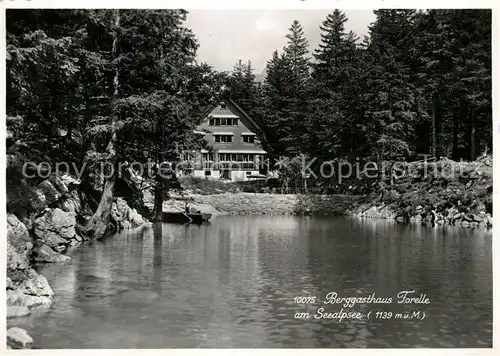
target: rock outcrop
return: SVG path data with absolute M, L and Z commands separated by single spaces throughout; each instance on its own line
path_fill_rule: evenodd
M 15 211 L 18 216 L 10 213 L 7 217 L 7 268 L 6 291 L 7 319 L 29 316 L 33 308 L 46 307 L 51 305 L 54 293 L 45 277 L 37 273 L 32 267 L 31 263 L 58 263 L 70 260 L 69 256 L 63 254 L 69 247 L 78 245 L 85 240 L 85 222 L 92 213 L 87 195 L 79 190 L 80 182 L 68 175 L 58 176 L 54 175 L 34 186 L 23 180 L 12 189 L 9 211 Z M 118 222 L 121 228 L 132 228 L 143 224 L 146 222 L 139 213 L 127 205 L 124 199 L 118 198 L 113 207 L 113 216 Z M 7 335 L 8 348 L 30 348 L 33 342 L 25 330 L 18 328 L 9 328 Z
M 27 334 L 26 330 L 16 327 L 7 329 L 7 346 L 13 349 L 28 349 L 32 347 L 33 339 Z
M 16 216 L 12 214 L 8 214 L 7 218 L 8 236 L 8 243 L 25 259 L 29 258 L 30 253 L 33 246 L 32 240 L 27 228 Z
M 49 209 L 41 216 L 34 221 L 34 236 L 44 244 L 58 252 L 64 252 L 69 247 L 77 244 L 83 241 L 83 238 L 77 235 L 75 230 L 76 220 L 76 212 L 66 212 L 58 208 L 53 209 Z
M 39 240 L 35 242 L 35 246 L 33 249 L 31 257 L 32 261 L 38 263 L 54 263 L 65 262 L 71 260 L 69 256 L 59 253 L 55 251 L 50 247 L 46 245 Z
M 358 213 L 356 215 L 359 217 L 371 218 L 380 219 L 390 219 L 394 220 L 397 219 L 398 215 L 390 206 L 367 206 L 365 205 L 360 208 Z
M 391 174 L 386 174 L 386 180 L 377 182 L 378 187 L 358 204 L 351 208 L 349 213 L 358 217 L 391 218 L 401 221 L 421 224 L 452 225 L 466 227 L 492 227 L 492 166 L 490 157 L 486 156 L 474 162 L 457 162 L 444 158 L 435 162 L 419 161 L 406 164 L 404 168 L 406 173 L 399 177 L 393 177 L 391 182 Z
M 14 216 L 9 215 L 8 220 L 7 243 L 7 281 L 6 285 L 7 303 L 7 314 L 8 318 L 23 316 L 29 314 L 29 309 L 40 306 L 49 305 L 52 300 L 53 292 L 45 278 L 37 273 L 31 266 L 28 259 L 30 255 L 33 244 L 25 225 Z
M 146 223 L 145 219 L 134 209 L 130 208 L 127 203 L 124 199 L 119 197 L 113 202 L 111 214 L 111 218 L 115 225 L 118 232 L 124 229 L 128 229 L 140 226 Z

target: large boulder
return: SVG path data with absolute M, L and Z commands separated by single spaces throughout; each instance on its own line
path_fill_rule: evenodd
M 8 214 L 7 219 L 7 239 L 12 248 L 23 257 L 28 258 L 30 254 L 33 247 L 32 240 L 26 227 L 16 216 L 12 214 Z
M 7 297 L 7 314 L 9 318 L 22 316 L 26 315 L 26 310 L 38 306 L 47 306 L 51 304 L 53 292 L 46 279 L 31 268 L 27 258 L 19 254 L 11 244 L 7 241 L 7 283 L 6 287 Z
M 7 276 L 12 280 L 10 281 L 14 283 L 25 280 L 27 277 L 27 272 L 29 271 L 30 267 L 28 260 L 26 257 L 18 253 L 16 249 L 11 245 L 9 241 L 7 241 Z
M 127 229 L 131 228 L 131 224 L 128 220 L 128 213 L 130 208 L 127 203 L 124 199 L 119 197 L 116 201 L 112 203 L 111 217 L 117 225 L 117 229 L 120 230 Z
M 61 200 L 59 204 L 60 209 L 66 212 L 72 212 L 79 213 L 81 210 L 81 201 L 77 191 L 73 190 L 65 195 Z
M 39 184 L 37 188 L 37 192 L 41 199 L 44 204 L 44 205 L 48 206 L 61 198 L 63 194 L 53 185 L 51 181 L 47 180 L 45 180 Z
M 129 215 L 128 217 L 132 227 L 137 227 L 142 225 L 146 223 L 146 222 L 142 216 L 135 210 L 137 209 L 129 209 Z
M 18 327 L 14 327 L 7 330 L 7 345 L 14 349 L 27 349 L 32 348 L 33 340 L 25 330 Z
M 69 256 L 61 254 L 55 251 L 50 247 L 42 243 L 38 243 L 34 248 L 32 254 L 32 261 L 40 263 L 54 263 L 65 262 L 71 260 Z M 74 239 L 71 244 L 72 245 L 79 243 L 78 240 Z
M 58 208 L 51 209 L 34 221 L 34 233 L 37 238 L 50 247 L 58 251 L 64 250 L 65 246 L 70 244 L 71 240 L 76 238 L 76 233 L 75 229 L 76 221 L 76 214 L 73 212 L 66 212 Z
M 140 226 L 146 223 L 144 219 L 135 209 L 131 209 L 123 198 L 118 197 L 112 206 L 111 215 L 112 220 L 114 221 L 116 225 L 118 230 L 128 229 Z
M 52 301 L 52 296 L 37 296 L 25 294 L 18 289 L 13 291 L 8 290 L 6 294 L 7 294 L 7 310 L 13 307 L 16 308 L 26 308 L 30 309 L 38 307 L 47 307 L 51 305 Z M 12 311 L 10 314 L 13 315 Z
M 7 315 L 7 319 L 8 319 L 23 317 L 31 314 L 30 310 L 27 307 L 23 306 L 10 306 L 6 309 Z
M 39 296 L 52 297 L 54 293 L 45 277 L 39 274 L 34 270 L 30 269 L 28 273 L 28 279 L 23 282 L 20 287 L 24 294 L 37 297 Z
M 35 187 L 30 189 L 32 192 L 30 200 L 30 209 L 37 214 L 41 213 L 44 209 L 48 208 L 52 204 L 57 202 L 69 192 L 68 184 L 72 183 L 68 180 L 68 176 L 64 176 L 64 179 L 59 177 L 56 175 L 51 175 L 48 179 L 44 180 Z
M 384 219 L 397 219 L 398 216 L 396 212 L 389 206 L 372 206 L 367 209 L 363 211 L 363 209 L 360 213 L 356 214 L 361 217 L 371 218 Z
M 32 308 L 42 306 L 50 306 L 54 293 L 48 282 L 44 276 L 40 275 L 34 270 L 30 268 L 25 275 L 25 279 L 21 281 L 14 281 L 16 289 L 12 290 L 7 290 L 7 310 L 14 308 L 10 312 L 11 317 L 19 316 L 19 311 L 23 308 L 31 309 Z

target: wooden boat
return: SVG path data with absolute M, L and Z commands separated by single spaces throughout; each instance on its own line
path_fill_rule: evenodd
M 201 224 L 204 222 L 208 222 L 211 218 L 212 214 L 206 213 L 196 213 L 174 212 L 163 212 L 163 222 L 178 223 L 190 223 Z

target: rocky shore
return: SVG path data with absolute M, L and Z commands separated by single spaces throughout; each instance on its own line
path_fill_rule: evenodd
M 21 217 L 11 213 L 7 217 L 7 277 L 6 284 L 7 306 L 7 319 L 28 316 L 34 308 L 48 308 L 51 304 L 54 293 L 45 277 L 36 272 L 34 265 L 41 263 L 67 263 L 72 259 L 64 253 L 70 248 L 77 246 L 87 240 L 83 226 L 90 216 L 92 212 L 81 199 L 86 197 L 80 189 L 78 181 L 68 176 L 52 176 L 27 192 L 31 198 L 25 215 Z M 134 209 L 130 208 L 124 198 L 116 198 L 113 204 L 112 215 L 112 222 L 118 230 L 139 226 L 148 222 Z M 7 343 L 9 348 L 30 348 L 34 342 L 25 330 L 18 328 L 10 328 L 7 332 Z
M 407 165 L 407 171 L 411 173 L 392 180 L 381 181 L 376 192 L 370 193 L 345 213 L 362 218 L 373 218 L 394 219 L 398 221 L 419 224 L 450 225 L 466 227 L 491 227 L 493 223 L 492 214 L 493 173 L 491 156 L 486 156 L 474 162 L 456 162 L 445 158 L 435 162 L 415 162 Z
M 477 214 L 470 212 L 459 211 L 456 207 L 451 207 L 442 212 L 437 212 L 433 209 L 425 208 L 419 204 L 415 209 L 415 213 L 409 217 L 402 211 L 396 208 L 398 206 L 384 205 L 363 204 L 353 209 L 346 212 L 347 215 L 363 218 L 388 219 L 395 220 L 399 222 L 421 224 L 460 226 L 467 228 L 472 227 L 477 227 L 488 228 L 493 226 L 493 220 L 491 214 L 482 211 Z

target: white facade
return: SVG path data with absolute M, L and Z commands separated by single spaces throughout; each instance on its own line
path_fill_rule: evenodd
M 210 113 L 196 129 L 195 133 L 202 134 L 208 143 L 209 149 L 189 154 L 189 160 L 192 164 L 190 169 L 185 170 L 185 173 L 199 178 L 229 180 L 234 182 L 248 180 L 262 173 L 262 163 L 267 153 L 263 148 L 260 141 L 262 134 L 261 130 L 249 116 L 231 100 L 226 100 L 213 107 Z

